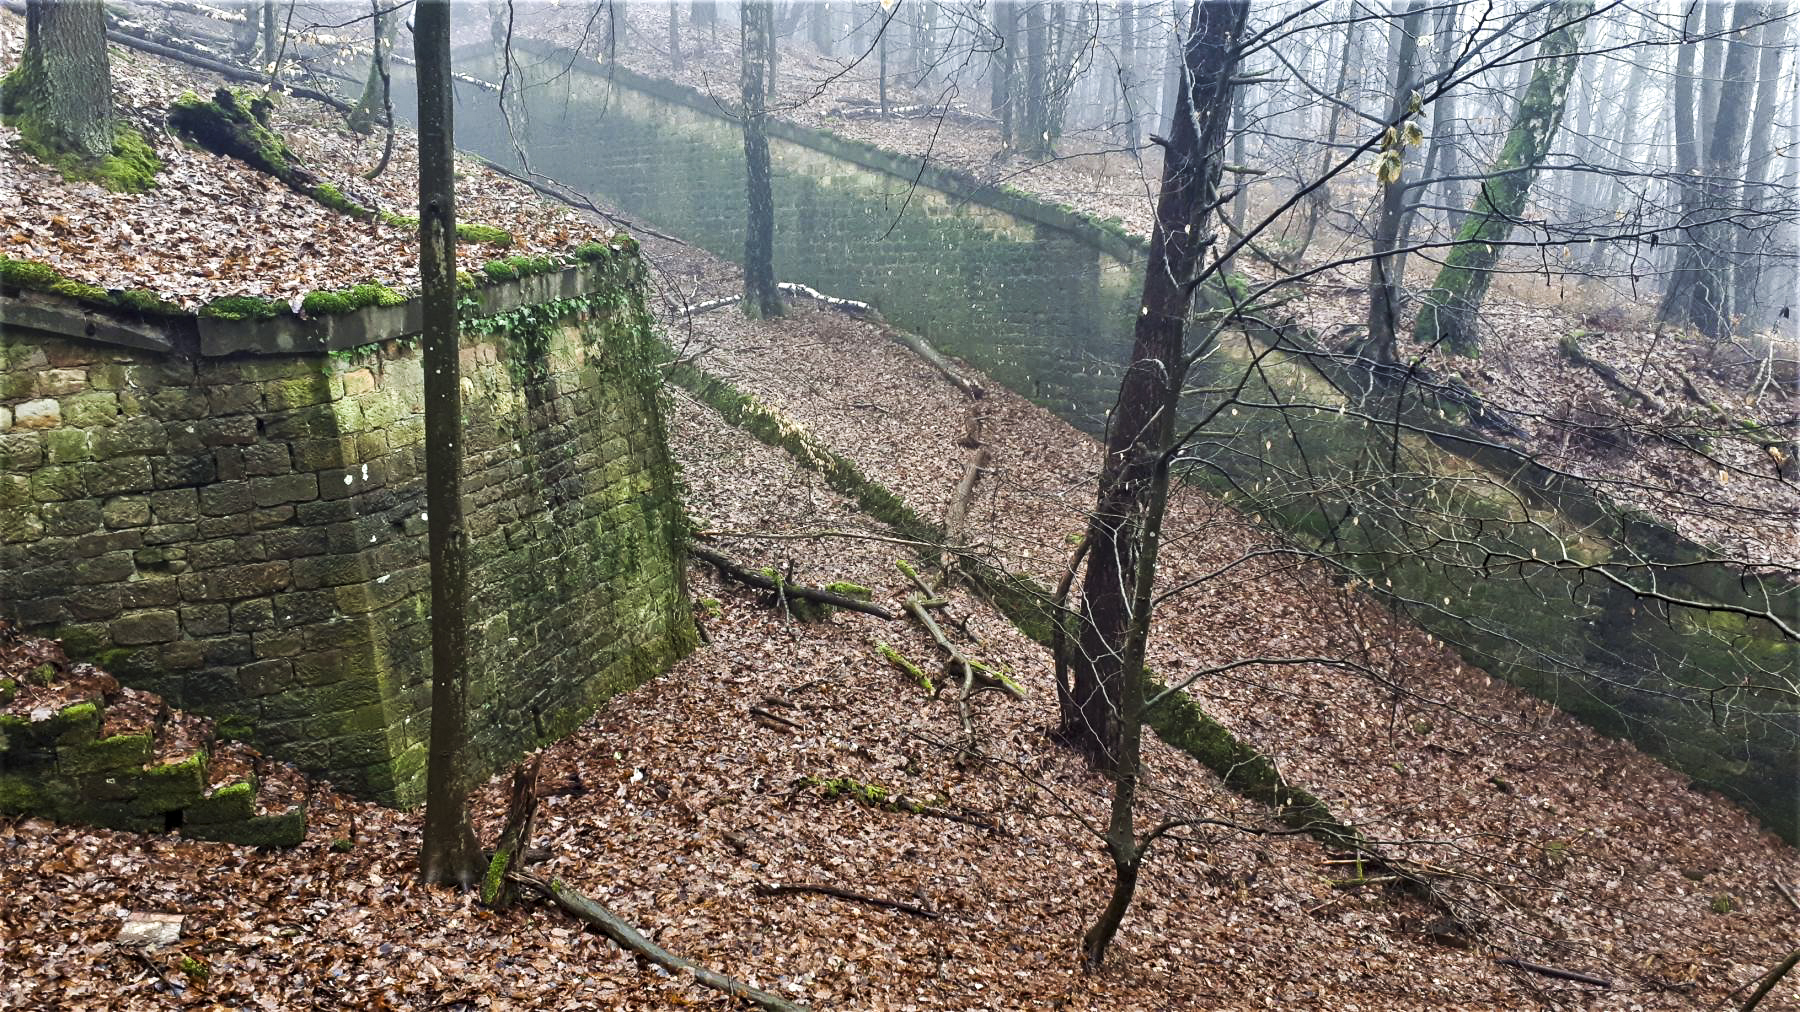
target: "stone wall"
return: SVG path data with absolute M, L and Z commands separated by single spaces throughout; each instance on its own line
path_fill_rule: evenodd
M 1662 560 L 1661 589 L 1687 599 L 1795 611 L 1800 592 L 1791 581 L 1748 579 L 1645 516 L 1632 514 L 1457 425 L 1454 405 L 1414 404 L 1418 433 L 1405 439 L 1403 480 L 1380 472 L 1394 458 L 1391 430 L 1360 420 L 1383 415 L 1385 405 L 1345 394 L 1365 387 L 1366 377 L 1333 376 L 1331 359 L 1285 353 L 1263 358 L 1242 406 L 1209 426 L 1210 457 L 1186 476 L 1305 537 L 1333 545 L 1350 567 L 1393 582 L 1388 601 L 1484 667 L 1643 747 L 1750 807 L 1790 838 L 1800 839 L 1800 803 L 1790 787 L 1800 720 L 1791 701 L 1743 688 L 1744 672 L 1790 670 L 1797 651 L 1767 623 L 1725 613 L 1651 606 L 1584 566 L 1612 563 L 1628 577 L 1636 560 Z M 1142 240 L 1039 199 L 821 131 L 775 120 L 770 126 L 778 275 L 839 296 L 870 301 L 887 317 L 1091 433 L 1100 431 L 1116 390 L 1141 287 Z M 612 67 L 577 63 L 529 43 L 519 47 L 530 80 L 528 131 L 535 168 L 588 191 L 717 254 L 740 260 L 746 211 L 741 132 L 714 96 Z M 491 93 L 464 82 L 459 142 L 502 160 L 510 148 Z M 1252 346 L 1267 352 L 1273 334 L 1235 335 L 1199 364 L 1191 385 L 1232 390 L 1244 379 Z M 1494 565 L 1494 558 L 1557 558 L 1567 548 L 1568 566 Z M 1250 404 L 1318 404 L 1317 411 L 1262 409 Z M 484 57 L 478 46 L 461 63 L 479 73 Z M 1356 501 L 1364 492 L 1396 491 L 1386 502 Z M 1305 348 L 1307 337 L 1292 331 L 1283 340 Z
M 0 614 L 64 641 L 66 649 L 271 751 L 362 795 L 404 805 L 421 799 L 428 727 L 429 597 L 420 352 L 410 338 L 300 354 L 201 354 L 231 343 L 218 333 L 192 334 L 171 323 L 173 352 L 140 351 L 11 326 L 0 332 Z M 659 672 L 693 643 L 679 561 L 680 515 L 647 349 L 640 262 L 632 254 L 626 267 L 571 269 L 586 292 L 612 287 L 607 309 L 572 309 L 527 345 L 470 328 L 464 338 L 466 509 L 471 541 L 472 724 L 482 772 L 580 722 L 601 699 Z M 279 327 L 246 328 L 239 347 L 267 352 Z

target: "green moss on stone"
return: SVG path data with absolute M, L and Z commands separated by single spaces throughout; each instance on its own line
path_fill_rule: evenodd
M 200 316 L 224 320 L 239 321 L 275 318 L 289 312 L 287 303 L 259 296 L 224 296 L 210 301 L 200 309 Z
M 306 812 L 303 806 L 296 806 L 283 814 L 255 816 L 241 821 L 189 825 L 184 823 L 181 829 L 182 835 L 194 839 L 222 842 L 255 847 L 295 847 L 304 841 L 306 829 Z
M 121 772 L 140 768 L 151 759 L 153 744 L 148 734 L 120 734 L 97 741 L 64 745 L 57 749 L 57 771 L 63 775 Z
M 114 304 L 122 308 L 149 315 L 180 315 L 184 313 L 179 305 L 165 299 L 146 289 L 139 288 L 112 292 L 111 297 Z
M 513 245 L 515 240 L 512 233 L 499 227 L 474 223 L 459 222 L 456 227 L 458 239 L 464 242 L 486 245 L 509 246 Z
M 247 820 L 254 816 L 255 785 L 247 781 L 240 781 L 218 789 L 183 810 L 183 824 L 212 824 Z
M 302 311 L 309 316 L 351 313 L 372 306 L 396 306 L 404 304 L 407 300 L 405 295 L 380 283 L 366 282 L 347 289 L 330 291 L 316 291 L 309 294 L 302 300 Z
M 495 282 L 515 280 L 557 270 L 561 266 L 553 257 L 539 256 L 512 256 L 488 261 L 482 268 L 489 280 Z

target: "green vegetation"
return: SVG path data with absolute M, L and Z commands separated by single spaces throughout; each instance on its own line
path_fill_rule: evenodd
M 396 306 L 404 304 L 407 300 L 405 295 L 380 283 L 371 281 L 336 291 L 316 291 L 309 294 L 302 300 L 302 311 L 309 316 L 340 314 L 348 313 L 372 306 Z
M 277 300 L 256 296 L 224 296 L 211 301 L 201 308 L 199 315 L 210 318 L 235 321 L 274 318 L 289 311 L 286 304 Z
M 490 280 L 496 282 L 516 280 L 528 277 L 552 272 L 564 266 L 556 258 L 548 256 L 531 256 L 517 255 L 488 261 L 483 266 L 482 270 Z

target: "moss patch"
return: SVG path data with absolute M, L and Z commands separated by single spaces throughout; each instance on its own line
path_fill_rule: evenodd
M 302 311 L 309 316 L 349 313 L 372 306 L 396 306 L 404 304 L 407 300 L 405 295 L 377 282 L 367 282 L 347 289 L 334 291 L 316 291 L 307 295 L 302 302 Z
M 289 311 L 287 304 L 277 300 L 256 296 L 225 296 L 209 302 L 199 310 L 201 316 L 217 319 L 236 321 L 274 318 L 283 315 Z

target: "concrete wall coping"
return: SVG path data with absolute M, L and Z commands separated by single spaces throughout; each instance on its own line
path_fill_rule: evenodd
M 423 332 L 423 297 L 418 295 L 397 306 L 373 306 L 346 313 L 306 317 L 291 313 L 267 319 L 230 320 L 199 315 L 154 316 L 89 305 L 68 297 L 40 291 L 21 290 L 0 295 L 0 329 L 29 331 L 162 353 L 192 350 L 203 356 L 316 354 L 348 350 L 387 340 L 410 337 Z M 599 263 L 579 262 L 543 274 L 482 284 L 471 294 L 479 306 L 464 318 L 490 316 L 522 307 L 589 295 L 605 287 Z

